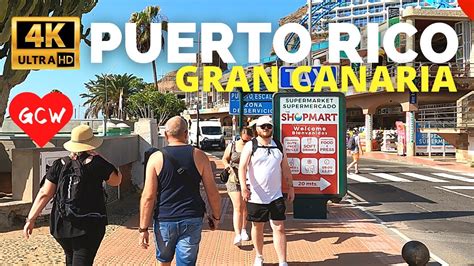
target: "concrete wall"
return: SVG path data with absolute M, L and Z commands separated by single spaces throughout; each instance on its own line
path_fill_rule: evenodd
M 103 120 L 93 119 L 77 119 L 79 120 L 72 119 L 58 132 L 65 133 L 70 133 L 73 128 L 82 124 L 88 125 L 95 131 L 97 131 L 98 127 L 103 125 Z M 7 133 L 24 133 L 11 119 L 5 119 L 3 125 L 0 129 L 0 132 Z M 133 126 L 134 126 L 133 122 L 128 121 L 124 121 L 111 119 L 112 120 L 107 120 L 115 124 L 120 123 L 124 123 L 128 125 L 133 132 Z
M 63 148 L 55 147 L 53 148 L 17 148 L 13 149 L 12 156 L 13 160 L 12 167 L 12 185 L 13 199 L 28 202 L 32 202 L 32 201 L 39 190 L 40 172 L 40 152 L 57 151 L 63 150 Z M 138 160 L 138 142 L 139 136 L 135 135 L 129 135 L 127 136 L 105 137 L 103 145 L 97 150 L 101 154 L 114 165 L 126 169 L 131 166 L 132 163 Z M 130 174 L 128 174 L 128 178 L 131 179 Z
M 471 130 L 468 134 L 468 147 L 466 157 L 469 164 L 470 162 L 471 167 L 474 167 L 474 130 Z

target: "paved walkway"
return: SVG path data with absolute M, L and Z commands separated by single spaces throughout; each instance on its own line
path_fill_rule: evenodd
M 290 216 L 287 223 L 288 249 L 288 260 L 291 265 L 352 265 L 391 265 L 403 263 L 400 253 L 403 244 L 397 236 L 357 209 L 348 204 L 330 205 L 328 220 L 295 220 Z M 255 254 L 252 244 L 249 240 L 240 249 L 232 245 L 233 236 L 231 206 L 227 197 L 224 201 L 225 213 L 223 223 L 218 231 L 212 232 L 206 227 L 203 232 L 200 251 L 197 265 L 252 265 Z M 154 246 L 146 250 L 139 248 L 137 235 L 138 216 L 130 220 L 122 227 L 118 229 L 103 242 L 95 262 L 99 264 L 144 264 L 149 265 L 154 263 Z M 264 254 L 266 263 L 278 263 L 271 239 L 271 230 L 268 225 L 265 231 Z
M 330 204 L 328 210 L 328 220 L 301 220 L 293 219 L 290 205 L 287 224 L 288 247 L 288 260 L 291 265 L 405 265 L 400 254 L 404 241 L 394 233 L 349 203 L 344 201 L 340 204 Z M 155 261 L 153 244 L 147 251 L 138 247 L 138 194 L 126 198 L 109 206 L 109 218 L 111 225 L 107 226 L 107 232 L 94 263 L 100 265 L 153 265 Z M 49 227 L 45 224 L 34 230 L 33 237 L 26 241 L 22 237 L 20 227 L 7 232 L 0 232 L 0 262 L 7 265 L 20 264 L 41 264 L 45 265 L 58 264 L 64 264 L 64 256 L 60 247 L 49 234 Z M 218 231 L 210 231 L 206 225 L 203 232 L 201 246 L 197 265 L 252 265 L 255 254 L 251 242 L 247 242 L 240 248 L 233 246 L 232 213 L 232 206 L 222 184 L 220 185 L 223 201 L 223 212 L 222 223 Z M 271 230 L 268 225 L 265 229 L 265 239 L 264 254 L 266 263 L 274 264 L 278 263 L 271 239 Z M 216 158 L 212 158 L 214 169 L 222 169 L 222 164 Z
M 403 242 L 398 236 L 361 211 L 350 204 L 346 202 L 341 204 L 331 204 L 328 209 L 328 220 L 301 220 L 293 219 L 290 205 L 287 224 L 288 248 L 288 261 L 293 265 L 389 265 L 400 264 L 404 262 L 400 254 Z M 220 186 L 223 199 L 223 217 L 219 230 L 212 232 L 206 226 L 203 232 L 198 261 L 197 265 L 252 265 L 255 254 L 252 244 L 249 240 L 239 249 L 232 244 L 233 237 L 232 220 L 232 206 L 229 199 L 222 189 L 224 187 Z M 155 263 L 154 244 L 147 251 L 138 247 L 138 216 L 134 216 L 103 241 L 95 262 L 99 264 L 140 264 L 149 265 Z M 271 241 L 271 230 L 267 224 L 265 230 L 264 251 L 265 263 L 279 263 Z M 222 169 L 222 164 L 215 158 L 211 158 L 216 169 Z
M 397 162 L 409 164 L 421 166 L 427 166 L 440 169 L 449 171 L 462 172 L 474 172 L 474 168 L 462 163 L 458 163 L 452 160 L 445 161 L 439 160 L 440 158 L 436 157 L 436 159 L 432 158 L 431 159 L 426 156 L 416 156 L 414 157 L 400 156 L 394 153 L 378 152 L 368 152 L 361 155 L 361 159 L 365 158 L 378 160 L 389 161 L 397 161 Z

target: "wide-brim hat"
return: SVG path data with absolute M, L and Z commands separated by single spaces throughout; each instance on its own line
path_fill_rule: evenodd
M 74 128 L 71 132 L 71 139 L 67 142 L 62 145 L 67 150 L 71 152 L 81 152 L 86 151 L 93 150 L 101 146 L 103 142 L 103 139 L 95 137 L 92 130 L 89 126 L 85 125 L 81 125 Z

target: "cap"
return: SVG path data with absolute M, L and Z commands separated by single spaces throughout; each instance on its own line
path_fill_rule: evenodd
M 271 118 L 268 116 L 262 116 L 258 118 L 256 124 L 257 126 L 261 126 L 265 124 L 269 124 L 273 126 L 273 122 Z

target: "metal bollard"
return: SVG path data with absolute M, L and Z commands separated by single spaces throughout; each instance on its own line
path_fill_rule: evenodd
M 406 263 L 410 266 L 426 266 L 430 259 L 430 254 L 428 248 L 422 243 L 418 241 L 410 241 L 405 244 L 402 249 L 402 256 Z

